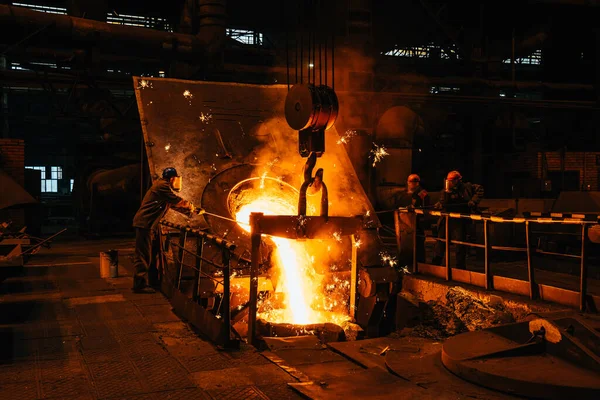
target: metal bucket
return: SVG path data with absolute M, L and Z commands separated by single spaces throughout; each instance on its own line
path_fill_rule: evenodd
M 118 250 L 110 250 L 106 252 L 100 252 L 100 276 L 103 278 L 118 278 Z

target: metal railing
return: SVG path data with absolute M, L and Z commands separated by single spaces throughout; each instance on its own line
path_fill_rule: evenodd
M 555 215 L 521 218 L 504 218 L 492 216 L 484 216 L 476 214 L 465 214 L 419 209 L 410 210 L 398 208 L 395 212 L 395 224 L 400 224 L 400 214 L 407 214 L 411 215 L 413 251 L 412 264 L 412 272 L 440 277 L 448 281 L 455 281 L 475 285 L 489 290 L 494 289 L 522 295 L 528 295 L 532 299 L 540 299 L 580 308 L 578 309 L 585 312 L 588 301 L 594 310 L 600 304 L 600 300 L 588 295 L 587 290 L 587 276 L 588 272 L 587 257 L 588 232 L 589 226 L 598 224 L 597 217 L 588 219 L 585 215 L 574 215 L 570 218 Z M 562 253 L 538 251 L 540 253 L 580 259 L 579 292 L 553 286 L 536 283 L 534 268 L 532 264 L 532 247 L 530 240 L 532 224 L 557 224 L 580 225 L 581 249 L 578 255 Z M 445 243 L 445 266 L 439 266 L 418 262 L 417 256 L 418 236 L 416 226 L 418 220 L 417 215 L 426 215 L 445 218 L 445 238 L 434 238 Z M 494 275 L 491 270 L 490 254 L 492 250 L 526 253 L 528 281 Z M 450 244 L 479 248 L 484 250 L 484 273 L 450 267 Z M 495 224 L 506 224 L 525 224 L 525 247 L 517 247 L 492 245 L 490 239 L 490 225 Z M 472 221 L 479 221 L 483 223 L 483 244 L 451 239 L 448 219 L 466 219 Z
M 168 233 L 165 247 L 172 246 L 177 249 L 174 259 L 175 271 L 167 271 L 168 263 L 164 262 L 163 288 L 176 311 L 181 314 L 197 328 L 214 341 L 227 347 L 237 347 L 239 343 L 238 339 L 232 339 L 231 311 L 230 307 L 231 291 L 230 283 L 231 275 L 231 261 L 236 245 L 224 239 L 199 230 L 165 221 L 161 221 L 161 225 L 177 230 L 178 232 Z M 201 277 L 208 278 L 223 287 L 223 295 L 215 314 L 199 304 Z M 190 298 L 181 291 L 181 282 L 187 278 L 184 274 L 184 267 L 195 271 L 192 277 L 192 297 Z M 220 263 L 205 257 L 204 247 L 206 243 L 214 244 L 220 253 L 221 259 Z M 208 264 L 222 272 L 222 281 L 202 270 L 203 263 Z M 186 249 L 187 239 L 196 238 L 196 251 L 194 252 Z M 194 265 L 185 264 L 186 254 L 194 257 Z M 180 239 L 177 244 L 171 241 L 170 236 L 174 233 L 178 233 Z

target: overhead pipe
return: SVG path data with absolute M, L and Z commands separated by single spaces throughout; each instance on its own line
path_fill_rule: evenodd
M 199 33 L 195 35 L 166 32 L 147 28 L 113 24 L 64 15 L 37 12 L 26 8 L 7 5 L 0 5 L 0 25 L 7 26 L 11 25 L 25 26 L 30 29 L 35 28 L 50 32 L 61 37 L 83 42 L 92 42 L 100 46 L 104 45 L 111 53 L 132 54 L 151 54 L 155 56 L 192 60 L 197 60 L 208 53 L 221 51 L 224 46 L 226 34 L 225 18 L 226 0 L 198 0 L 200 4 L 200 13 L 205 12 L 200 18 Z

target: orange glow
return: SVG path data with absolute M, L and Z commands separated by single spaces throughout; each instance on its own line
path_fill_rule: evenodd
M 269 299 L 259 305 L 259 317 L 270 322 L 279 323 L 309 324 L 329 322 L 340 324 L 351 319 L 346 314 L 332 311 L 338 305 L 338 301 L 330 299 L 323 289 L 324 283 L 324 276 L 317 273 L 313 265 L 315 257 L 309 253 L 309 241 L 299 241 L 276 237 L 270 237 L 275 246 L 273 262 L 279 273 L 279 281 L 275 283 L 276 291 L 284 294 L 283 308 L 274 308 L 268 304 Z M 292 187 L 276 179 L 267 177 L 265 172 L 260 178 L 251 178 L 257 181 L 255 185 L 243 191 L 243 195 L 238 197 L 239 202 L 232 211 L 239 226 L 247 232 L 250 232 L 249 220 L 251 212 L 258 212 L 268 215 L 297 215 L 297 208 L 298 192 Z M 349 288 L 349 282 L 338 280 L 340 290 Z M 281 188 L 286 185 L 287 195 L 282 195 Z M 327 289 L 332 289 L 330 284 Z

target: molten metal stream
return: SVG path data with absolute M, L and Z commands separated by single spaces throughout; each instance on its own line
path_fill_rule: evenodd
M 311 304 L 322 302 L 327 299 L 322 293 L 321 276 L 315 272 L 312 266 L 311 258 L 304 243 L 279 237 L 270 237 L 276 247 L 275 263 L 281 274 L 280 280 L 277 284 L 277 292 L 283 292 L 285 296 L 284 309 L 264 310 L 262 318 L 271 322 L 280 323 L 308 324 L 330 322 L 340 324 L 351 319 L 345 314 L 314 310 Z M 290 199 L 284 198 L 276 191 L 265 189 L 262 177 L 260 187 L 246 190 L 243 202 L 235 207 L 235 218 L 239 226 L 246 231 L 250 232 L 249 220 L 251 212 L 258 212 L 268 215 L 296 215 L 296 204 L 291 204 Z

